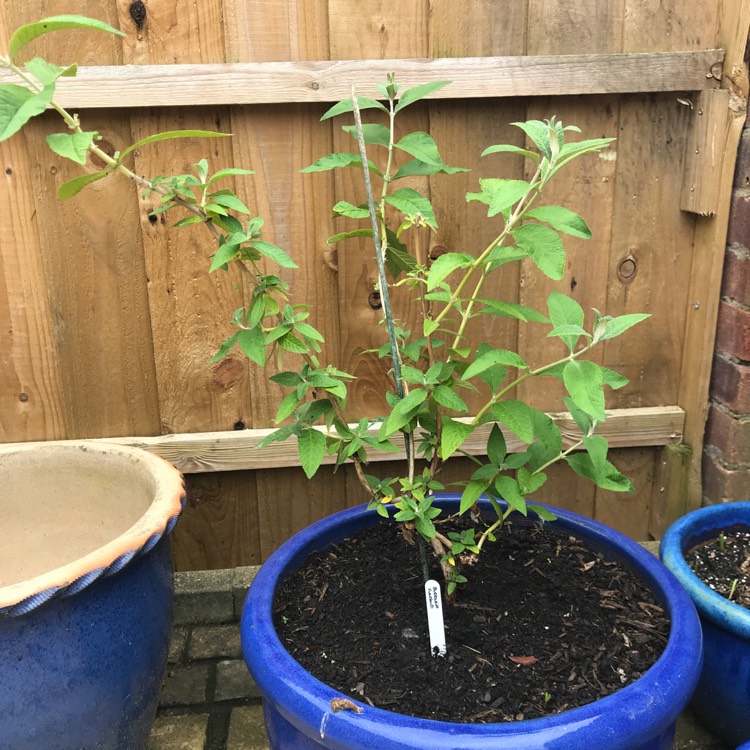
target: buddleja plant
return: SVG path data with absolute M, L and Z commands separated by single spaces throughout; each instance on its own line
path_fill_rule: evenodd
M 578 474 L 609 490 L 628 491 L 632 486 L 607 459 L 608 441 L 594 431 L 606 419 L 604 388 L 620 388 L 628 382 L 623 377 L 584 358 L 593 346 L 622 333 L 647 316 L 638 314 L 611 318 L 594 311 L 592 326 L 585 328 L 585 313 L 576 301 L 556 290 L 549 295 L 546 312 L 487 297 L 483 291 L 489 277 L 510 262 L 528 262 L 554 281 L 563 279 L 566 256 L 561 234 L 590 239 L 591 232 L 583 219 L 568 208 L 543 204 L 542 196 L 552 177 L 572 160 L 607 146 L 612 139 L 568 141 L 568 134 L 579 130 L 554 120 L 517 123 L 532 144 L 528 149 L 506 144 L 489 146 L 483 154 L 512 153 L 530 161 L 534 172 L 529 180 L 494 178 L 479 180 L 479 191 L 466 194 L 467 201 L 483 203 L 496 232 L 488 246 L 472 252 L 446 253 L 430 264 L 424 255 L 425 235 L 438 228 L 430 198 L 403 182 L 406 178 L 466 171 L 443 163 L 435 140 L 426 132 L 398 133 L 397 118 L 404 109 L 448 84 L 440 82 L 403 89 L 391 78 L 379 87 L 381 99 L 351 97 L 328 110 L 323 119 L 354 113 L 355 123 L 343 126 L 359 145 L 356 151 L 327 155 L 301 171 L 310 173 L 351 168 L 361 170 L 367 202 L 340 201 L 332 208 L 337 216 L 364 221 L 364 227 L 332 236 L 332 245 L 354 237 L 371 236 L 375 250 L 387 341 L 380 350 L 392 380 L 392 389 L 386 396 L 390 411 L 376 420 L 347 421 L 347 388 L 353 376 L 319 360 L 323 336 L 310 324 L 308 307 L 290 304 L 287 282 L 262 267 L 269 260 L 286 269 L 297 266 L 285 251 L 262 238 L 263 218 L 255 217 L 231 189 L 219 187 L 221 179 L 253 172 L 235 167 L 211 173 L 206 159 L 195 165 L 195 173 L 144 179 L 125 167 L 122 160 L 135 149 L 168 138 L 224 136 L 208 131 L 167 131 L 150 136 L 111 156 L 98 148 L 99 133 L 82 129 L 79 118 L 63 109 L 54 98 L 56 80 L 76 73 L 75 65 L 63 68 L 36 57 L 21 64 L 18 59 L 29 42 L 48 31 L 76 28 L 120 33 L 102 22 L 78 16 L 56 16 L 16 30 L 0 65 L 17 76 L 21 84 L 0 84 L 0 141 L 9 137 L 49 106 L 59 112 L 69 131 L 47 136 L 51 150 L 82 165 L 94 154 L 106 167 L 61 184 L 58 196 L 69 198 L 91 183 L 118 172 L 162 198 L 155 214 L 180 208 L 189 212 L 176 225 L 204 224 L 217 242 L 210 266 L 211 273 L 239 264 L 249 289 L 248 302 L 233 315 L 234 333 L 222 344 L 214 359 L 221 359 L 236 347 L 261 367 L 274 357 L 283 364 L 270 380 L 288 389 L 275 417 L 279 426 L 262 444 L 296 438 L 301 466 L 312 477 L 329 454 L 338 466 L 351 461 L 370 499 L 369 507 L 415 531 L 439 556 L 450 594 L 461 581 L 460 559 L 477 554 L 511 512 L 535 511 L 544 520 L 555 516 L 525 498 L 545 484 L 547 467 L 563 459 Z M 446 534 L 440 532 L 440 509 L 433 505 L 434 492 L 444 488 L 439 479 L 442 463 L 462 452 L 462 444 L 481 426 L 491 424 L 485 458 L 463 485 L 459 513 L 473 510 L 481 496 L 487 496 L 497 517 L 488 525 Z M 471 319 L 488 314 L 549 328 L 547 336 L 561 340 L 569 353 L 550 362 L 526 362 L 518 353 L 466 338 Z M 536 377 L 556 377 L 565 387 L 564 402 L 582 433 L 581 439 L 565 449 L 559 428 L 548 415 L 510 395 L 519 384 Z M 393 318 L 389 290 L 401 284 L 412 294 L 422 312 L 422 329 L 411 334 Z M 403 434 L 407 459 L 402 476 L 379 477 L 367 472 L 369 451 L 400 451 L 394 439 Z M 473 417 L 462 395 L 471 390 L 488 395 Z M 505 431 L 514 433 L 526 449 L 508 453 Z M 374 111 L 381 121 L 362 124 L 359 110 Z M 294 354 L 294 366 L 283 370 L 284 354 Z

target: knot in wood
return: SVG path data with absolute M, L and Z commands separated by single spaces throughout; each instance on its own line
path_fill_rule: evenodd
M 449 252 L 447 248 L 441 245 L 436 245 L 431 248 L 429 255 L 429 259 L 433 262 L 443 255 Z
M 621 282 L 626 283 L 630 283 L 636 275 L 637 271 L 637 264 L 636 259 L 630 255 L 618 263 L 617 274 Z
M 147 12 L 146 7 L 142 1 L 143 0 L 136 0 L 132 2 L 129 8 L 129 13 L 136 26 L 137 30 L 141 30 L 145 23 Z
M 372 310 L 378 310 L 382 308 L 382 301 L 381 296 L 379 291 L 373 291 L 368 297 L 368 303 Z

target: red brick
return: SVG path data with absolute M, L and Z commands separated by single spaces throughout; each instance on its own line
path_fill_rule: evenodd
M 716 349 L 745 362 L 750 361 L 750 309 L 727 301 L 721 301 L 719 309 L 716 343 Z
M 750 129 L 746 128 L 743 132 L 739 146 L 734 178 L 734 185 L 738 188 L 750 188 Z
M 722 290 L 722 295 L 745 305 L 750 305 L 750 250 L 743 247 L 729 247 L 726 252 L 723 271 Z
M 722 405 L 712 402 L 709 409 L 705 438 L 705 445 L 714 449 L 713 453 L 725 463 L 735 465 L 746 464 L 750 465 L 750 415 L 735 415 Z
M 732 196 L 727 240 L 731 244 L 739 244 L 750 248 L 750 191 L 744 190 L 735 190 Z
M 720 460 L 706 451 L 703 457 L 703 495 L 712 503 L 740 500 L 746 500 L 750 498 L 750 466 L 735 469 L 731 469 L 722 464 Z
M 742 364 L 718 352 L 714 359 L 713 365 L 711 387 L 711 397 L 722 403 L 735 414 L 750 414 L 750 365 Z

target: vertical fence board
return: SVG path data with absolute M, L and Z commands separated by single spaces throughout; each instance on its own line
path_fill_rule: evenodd
M 0 329 L 2 333 L 3 353 L 0 359 L 0 440 L 8 441 L 60 439 L 66 437 L 61 373 L 59 369 L 51 304 L 48 298 L 41 243 L 35 218 L 36 204 L 33 192 L 32 169 L 26 135 L 22 134 L 0 144 L 0 164 L 4 173 L 0 188 L 0 232 L 2 251 L 0 262 Z

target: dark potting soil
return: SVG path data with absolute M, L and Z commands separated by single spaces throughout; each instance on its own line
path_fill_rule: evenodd
M 430 651 L 419 549 L 405 541 L 396 524 L 384 523 L 313 555 L 278 588 L 275 606 L 275 624 L 281 640 L 294 658 L 316 678 L 359 701 L 402 714 L 455 722 L 492 722 L 531 719 L 581 706 L 618 690 L 638 678 L 661 654 L 669 633 L 669 620 L 648 589 L 627 569 L 590 550 L 575 538 L 554 533 L 550 524 L 536 525 L 508 522 L 494 543 L 485 546 L 478 562 L 465 571 L 469 581 L 444 608 L 448 655 L 434 658 Z M 441 581 L 437 560 L 431 555 L 431 577 Z
M 685 557 L 688 564 L 700 579 L 716 592 L 740 605 L 750 609 L 750 530 L 746 529 L 727 530 L 722 539 L 717 537 L 706 541 L 691 549 Z

